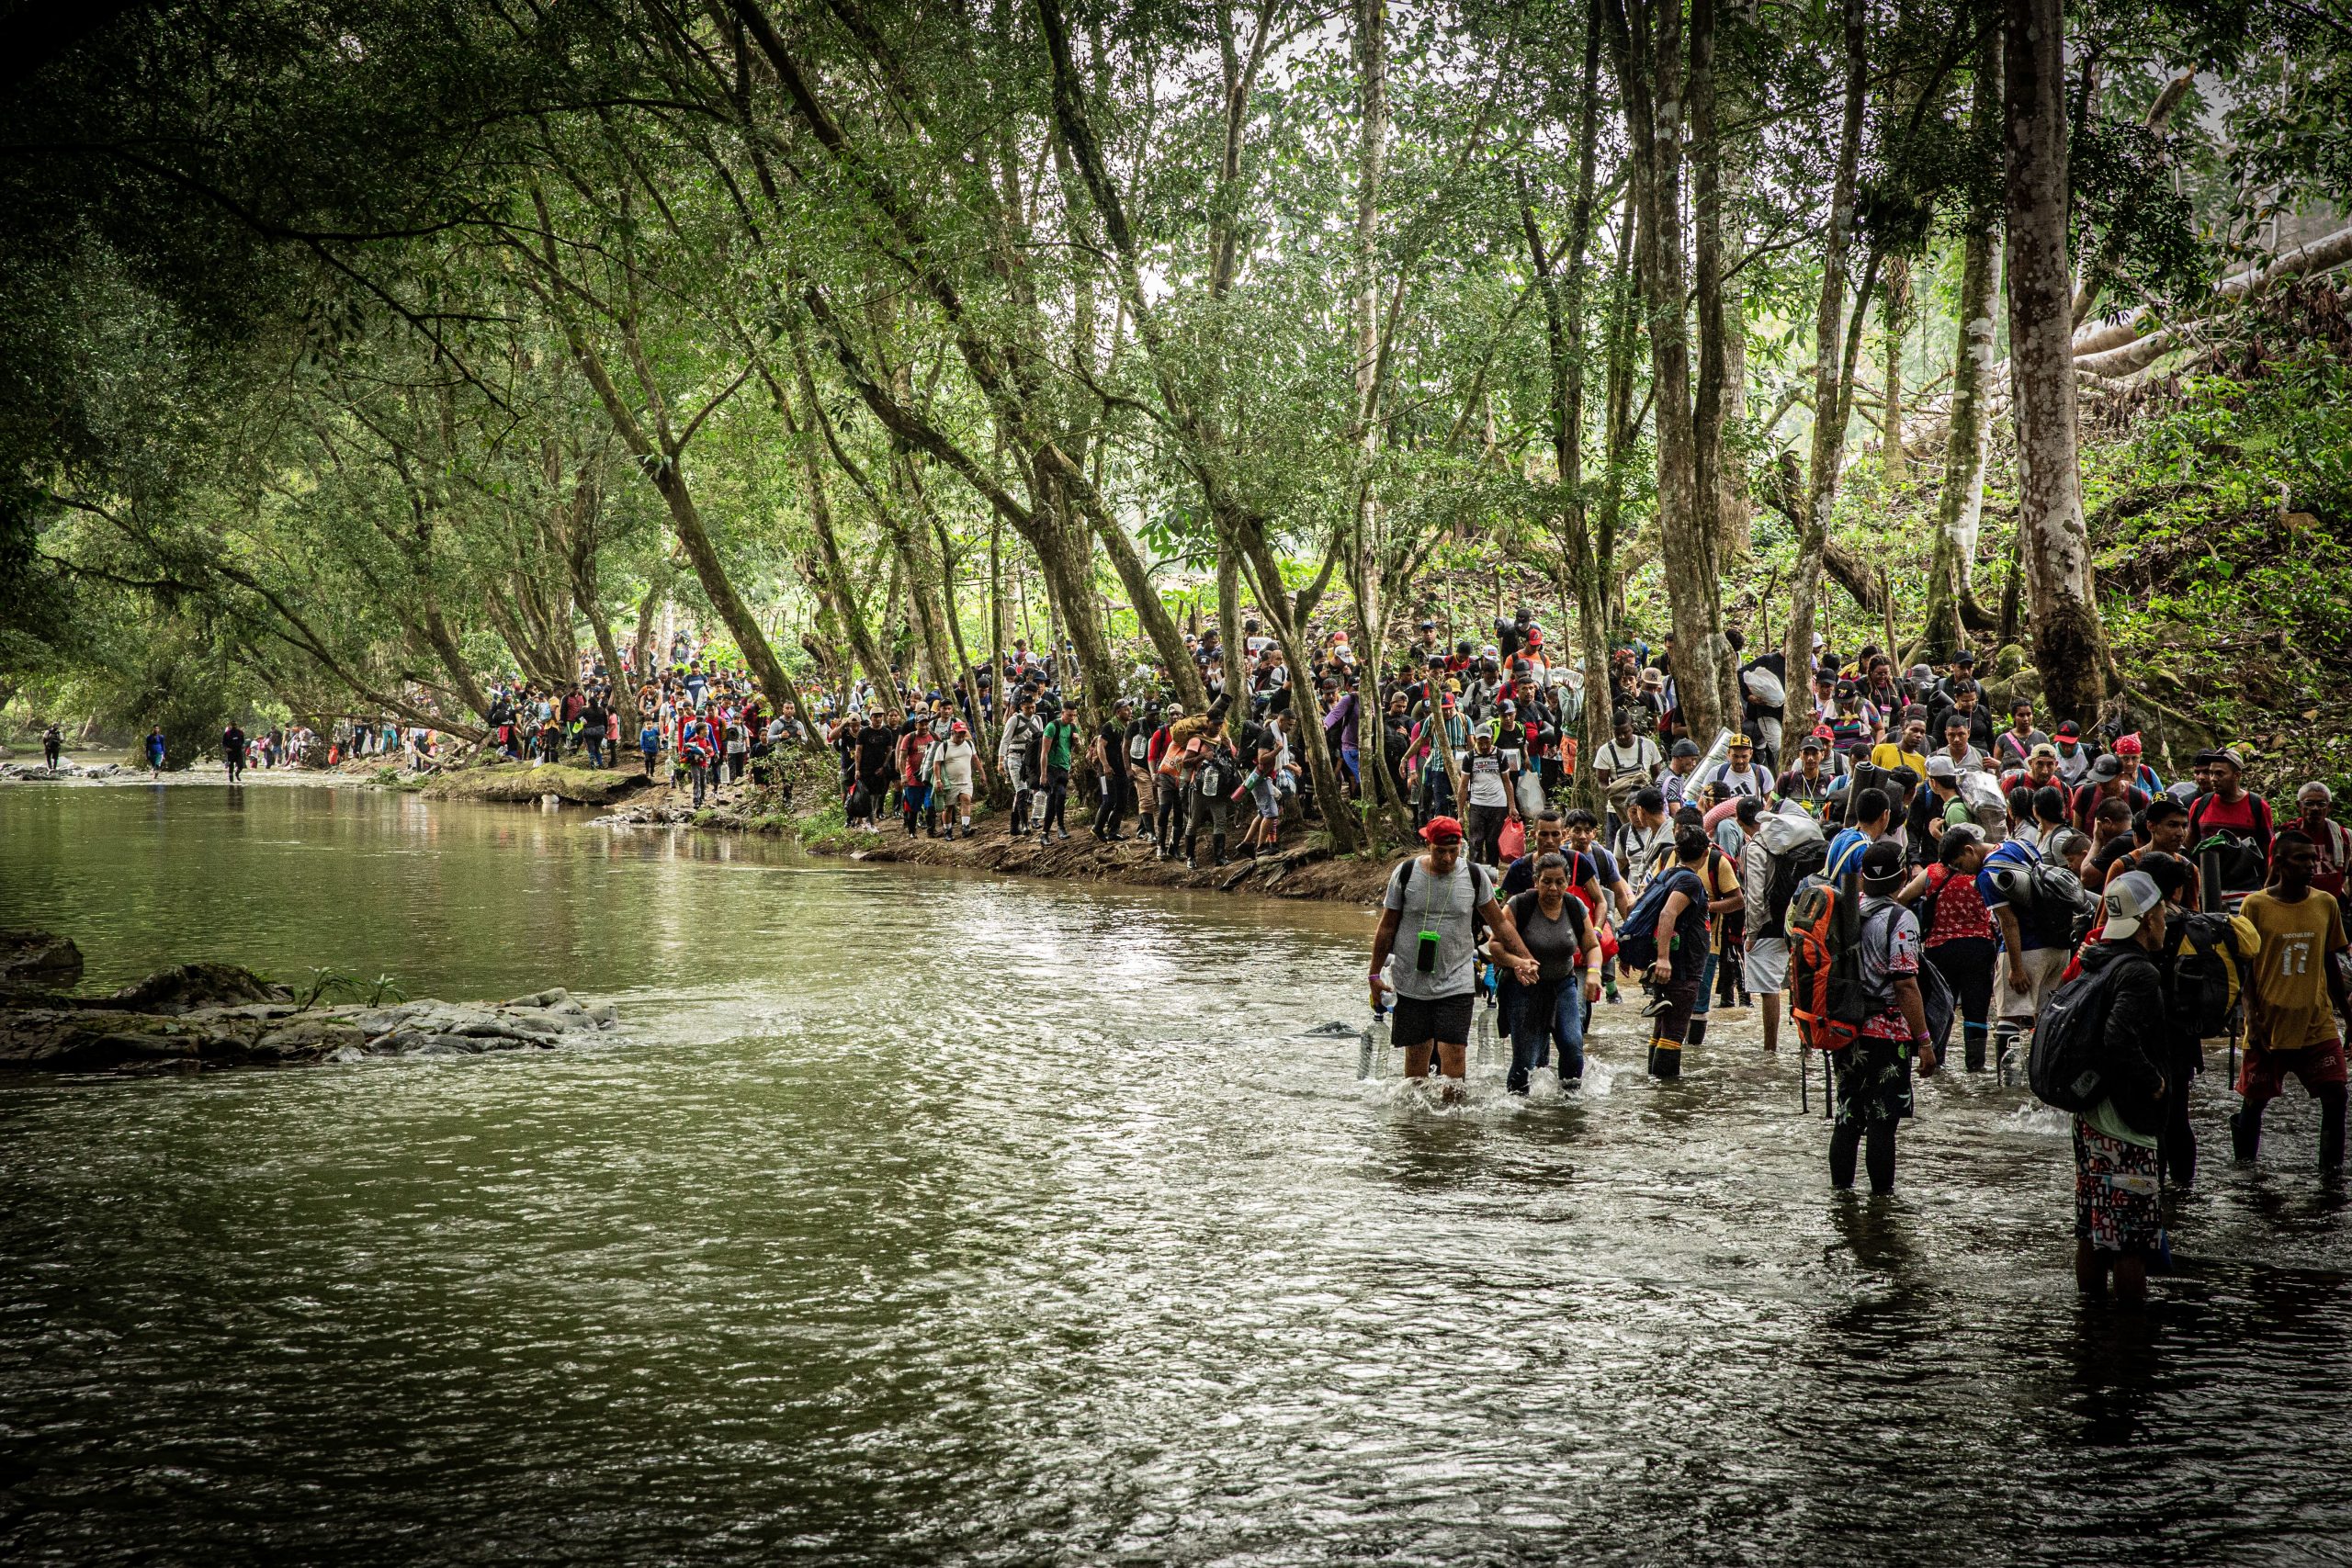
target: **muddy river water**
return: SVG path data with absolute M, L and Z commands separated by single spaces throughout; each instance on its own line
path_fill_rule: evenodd
M 810 863 L 772 843 L 589 827 L 583 816 L 325 789 L 195 785 L 0 788 L 0 921 L 72 934 L 106 986 L 174 961 L 218 957 L 299 981 L 321 964 L 442 998 L 500 997 L 554 984 L 620 1003 L 626 1033 L 570 1050 L 141 1080 L 0 1080 L 0 1555 L 14 1562 L 1918 1562 L 2278 1563 L 2352 1560 L 2348 1213 L 2316 1180 L 2312 1109 L 2297 1095 L 2275 1107 L 2263 1169 L 2228 1167 L 2217 1073 L 2198 1089 L 2207 1169 L 2173 1222 L 2180 1264 L 2143 1320 L 2086 1310 L 2071 1283 L 2071 1169 L 2063 1121 L 1982 1077 L 1925 1084 L 1891 1201 L 1832 1197 L 1821 1120 L 1799 1113 L 1794 1063 L 1765 1057 L 1747 1026 L 1721 1027 L 1671 1087 L 1645 1081 L 1634 1008 L 1602 1009 L 1586 1088 L 1509 1100 L 1490 1058 L 1467 1106 L 1438 1110 L 1392 1076 L 1359 1082 L 1356 1044 L 1304 1032 L 1359 1016 L 1368 913 Z

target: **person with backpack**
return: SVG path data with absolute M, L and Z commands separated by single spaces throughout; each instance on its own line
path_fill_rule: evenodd
M 1637 790 L 1624 805 L 1624 818 L 1610 846 L 1623 873 L 1637 894 L 1645 890 L 1655 874 L 1672 857 L 1674 835 L 1662 792 L 1653 786 Z
M 1923 956 L 1939 972 L 1955 998 L 1962 1020 L 1964 1066 L 1971 1073 L 1985 1069 L 1996 965 L 1999 956 L 1998 931 L 1978 891 L 1976 876 L 1991 849 L 1983 831 L 1973 823 L 1963 822 L 1943 828 L 1934 863 L 1917 872 L 1895 897 L 1912 909 L 1921 931 Z
M 2312 839 L 2295 828 L 2278 833 L 2271 884 L 2245 897 L 2239 910 L 2260 937 L 2246 1010 L 2248 1032 L 2237 1088 L 2244 1100 L 2231 1122 L 2236 1157 L 2250 1162 L 2258 1157 L 2264 1108 L 2282 1092 L 2287 1076 L 2297 1077 L 2323 1111 L 2319 1154 L 2323 1178 L 2332 1181 L 2341 1175 L 2346 1147 L 2347 1063 L 2335 1013 L 2352 1014 L 2352 1005 L 2339 957 L 2348 946 L 2342 909 L 2335 897 L 2312 886 L 2319 858 Z
M 1077 702 L 1065 699 L 1060 705 L 1058 718 L 1041 727 L 1039 744 L 1046 799 L 1038 821 L 1041 848 L 1056 832 L 1065 841 L 1069 837 L 1066 822 L 1069 777 L 1076 755 L 1079 733 Z
M 1211 833 L 1214 865 L 1227 865 L 1227 840 L 1233 808 L 1231 795 L 1242 774 L 1238 754 L 1224 728 L 1221 714 L 1213 720 L 1208 729 L 1187 745 L 1198 747 L 1189 785 L 1192 802 L 1183 839 L 1183 859 L 1187 869 L 1198 869 L 1197 841 L 1204 830 Z
M 1463 855 L 1463 827 L 1452 818 L 1439 817 L 1420 830 L 1427 851 L 1400 863 L 1388 880 L 1371 955 L 1370 979 L 1374 1009 L 1379 1011 L 1385 995 L 1396 998 L 1390 1037 L 1405 1054 L 1404 1077 L 1427 1077 L 1433 1062 L 1448 1084 L 1446 1099 L 1459 1098 L 1458 1083 L 1466 1077 L 1466 1051 L 1476 989 L 1476 931 L 1480 923 L 1489 929 L 1489 952 L 1510 964 L 1521 985 L 1533 985 L 1541 968 L 1521 941 L 1510 915 L 1496 902 L 1490 875 Z
M 2087 833 L 2097 809 L 2108 799 L 2123 799 L 2136 815 L 2149 804 L 2150 795 L 2127 780 L 2121 761 L 2111 753 L 2095 761 L 2084 783 L 2074 790 L 2070 810 L 2074 825 Z
M 1592 908 L 1600 927 L 1603 953 L 1602 978 L 1605 1000 L 1612 1007 L 1620 1003 L 1614 923 L 1629 912 L 1634 900 L 1634 890 L 1613 855 L 1598 842 L 1600 820 L 1591 811 L 1575 807 L 1565 816 L 1568 849 L 1590 861 L 1594 871 Z
M 1683 1051 L 1708 959 L 1710 896 L 1702 874 L 1714 847 L 1703 826 L 1690 823 L 1674 829 L 1672 862 L 1655 877 L 1619 929 L 1620 953 L 1631 967 L 1645 974 L 1653 998 L 1644 1010 L 1653 1021 L 1647 1066 L 1650 1075 L 1663 1080 L 1679 1079 Z
M 1612 839 L 1620 829 L 1634 795 L 1651 784 L 1664 759 L 1656 742 L 1647 736 L 1635 737 L 1635 714 L 1631 708 L 1619 707 L 1612 716 L 1612 739 L 1594 752 L 1594 773 L 1607 801 L 1609 829 Z
M 1979 897 L 2000 931 L 2003 959 L 1997 970 L 1995 1062 L 2004 1075 L 2018 1039 L 2030 1032 L 2072 952 L 2073 905 L 2061 908 L 2053 887 L 2045 888 L 2045 862 L 2030 841 L 2012 836 L 1987 853 L 1976 877 Z
M 1798 885 L 1819 868 L 1826 846 L 1819 823 L 1794 804 L 1785 803 L 1773 810 L 1758 812 L 1747 829 L 1739 866 L 1746 907 L 1743 965 L 1746 989 L 1757 999 L 1761 1016 L 1764 1050 L 1777 1052 L 1782 995 L 1786 987 L 1790 949 L 1786 921 L 1789 906 Z
M 2311 886 L 2337 898 L 2340 905 L 2345 896 L 2347 870 L 2352 870 L 2352 831 L 2331 818 L 2333 792 L 2325 783 L 2314 780 L 2302 784 L 2297 792 L 2298 818 L 2293 827 L 2313 840 L 2318 864 Z
M 1555 847 L 1535 857 L 1533 885 L 1506 903 L 1520 939 L 1540 965 L 1533 984 L 1511 983 L 1516 995 L 1504 1010 L 1512 1052 L 1506 1089 L 1515 1094 L 1528 1093 L 1532 1070 L 1544 1065 L 1548 1046 L 1557 1044 L 1557 1077 L 1563 1089 L 1580 1084 L 1584 1066 L 1583 1045 L 1587 1011 L 1600 995 L 1600 943 L 1589 903 L 1573 891 L 1571 863 Z
M 2166 913 L 2162 889 L 2144 872 L 2132 871 L 2115 877 L 2101 898 L 2101 936 L 2083 953 L 2083 974 L 2053 995 L 2047 1028 L 2035 1040 L 2031 1078 L 2037 1096 L 2073 1113 L 2077 1284 L 2086 1295 L 2103 1296 L 2111 1273 L 2118 1301 L 2133 1305 L 2145 1299 L 2147 1258 L 2159 1249 L 2160 1139 L 2170 1086 L 2150 1049 L 2161 1039 L 2165 1006 L 2154 954 L 2165 938 Z
M 1702 1044 L 1713 1008 L 1715 981 L 1725 964 L 1726 923 L 1737 918 L 1745 904 L 1736 871 L 1735 852 L 1725 851 L 1710 832 L 1708 849 L 1697 868 L 1707 897 L 1706 952 L 1684 1042 L 1686 1047 Z M 1686 828 L 1696 827 L 1706 832 L 1703 814 L 1697 807 L 1686 806 L 1675 814 L 1677 834 Z
M 2266 885 L 2271 856 L 2274 825 L 2270 806 L 2262 796 L 2244 789 L 2242 758 L 2227 748 L 2203 754 L 2199 760 L 2207 765 L 2210 788 L 2190 803 L 2188 832 L 2191 857 L 2205 862 L 2213 872 L 2214 889 L 2228 908 L 2235 908 L 2244 897 Z
M 1868 846 L 1857 864 L 1860 897 L 1857 931 L 1859 983 L 1869 1011 L 1850 1041 L 1828 1054 L 1835 1074 L 1835 1111 L 1829 1155 L 1832 1187 L 1849 1191 L 1854 1183 L 1858 1154 L 1865 1164 L 1873 1195 L 1894 1191 L 1896 1129 L 1913 1114 L 1912 1076 L 1915 1061 L 1921 1076 L 1933 1075 L 1938 1064 L 1919 981 L 1920 944 L 1917 922 L 1894 897 L 1905 877 L 1902 847 L 1881 840 Z
M 1890 803 L 1885 793 L 1874 786 L 1861 788 L 1849 795 L 1851 811 L 1849 825 L 1842 828 L 1829 842 L 1823 874 L 1833 881 L 1841 880 L 1858 872 L 1861 856 L 1871 846 L 1886 838 L 1891 817 Z

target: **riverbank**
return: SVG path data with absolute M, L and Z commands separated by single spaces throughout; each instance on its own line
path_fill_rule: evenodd
M 826 771 L 812 763 L 795 767 L 793 787 L 784 789 L 744 783 L 714 789 L 698 807 L 689 790 L 645 782 L 639 771 L 500 762 L 420 773 L 384 765 L 379 759 L 356 759 L 332 768 L 248 771 L 248 785 L 316 784 L 383 789 L 436 799 L 605 807 L 597 824 L 616 828 L 658 827 L 725 834 L 791 835 L 812 854 L 866 863 L 939 866 L 1056 882 L 1084 882 L 1286 899 L 1374 904 L 1379 897 L 1393 861 L 1334 857 L 1320 829 L 1290 823 L 1279 850 L 1255 859 L 1238 855 L 1221 867 L 1204 857 L 1197 867 L 1155 858 L 1149 840 L 1101 842 L 1085 827 L 1050 843 L 1008 833 L 1005 815 L 984 808 L 971 833 L 954 840 L 907 836 L 894 818 L 882 832 L 853 831 L 843 826 Z M 209 760 L 164 776 L 166 784 L 224 784 L 222 765 Z M 83 771 L 68 780 L 145 784 L 143 774 Z
M 1379 898 L 1393 861 L 1333 857 L 1324 834 L 1293 824 L 1279 849 L 1257 858 L 1236 854 L 1226 865 L 1216 865 L 1204 853 L 1196 866 L 1157 858 L 1148 837 L 1106 843 L 1083 828 L 1046 843 L 1031 835 L 1012 835 L 1004 815 L 984 811 L 970 830 L 953 839 L 908 834 L 894 818 L 878 832 L 844 828 L 837 805 L 798 813 L 780 793 L 743 785 L 721 792 L 697 809 L 687 792 L 654 786 L 599 822 L 616 827 L 666 826 L 727 832 L 793 833 L 811 854 L 865 863 L 939 866 L 1064 883 L 1086 882 L 1288 899 L 1317 899 L 1370 905 Z

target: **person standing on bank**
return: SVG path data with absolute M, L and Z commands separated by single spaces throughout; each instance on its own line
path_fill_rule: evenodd
M 1428 851 L 1401 863 L 1389 878 L 1371 956 L 1370 979 L 1375 1009 L 1385 992 L 1395 994 L 1392 1042 L 1405 1052 L 1404 1077 L 1416 1079 L 1429 1076 L 1433 1055 L 1452 1100 L 1466 1074 L 1466 1055 L 1475 992 L 1476 929 L 1482 923 L 1491 931 L 1490 953 L 1510 964 L 1521 985 L 1534 985 L 1541 967 L 1521 942 L 1508 912 L 1495 901 L 1493 882 L 1485 869 L 1464 859 L 1462 825 L 1451 817 L 1437 817 L 1420 830 Z

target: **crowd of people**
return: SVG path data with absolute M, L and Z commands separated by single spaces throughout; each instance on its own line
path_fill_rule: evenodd
M 1704 750 L 1679 727 L 1667 660 L 1621 649 L 1609 674 L 1613 733 L 1592 760 L 1606 810 L 1560 809 L 1521 698 L 1429 668 L 1436 699 L 1408 690 L 1407 765 L 1427 847 L 1391 874 L 1372 952 L 1372 993 L 1408 1077 L 1464 1077 L 1475 1006 L 1483 993 L 1512 1043 L 1506 1088 L 1520 1093 L 1552 1062 L 1563 1089 L 1578 1083 L 1592 1010 L 1638 984 L 1650 1074 L 1674 1079 L 1718 1007 L 1757 1007 L 1768 1051 L 1781 1044 L 1783 1010 L 1833 1069 L 1830 1182 L 1894 1190 L 1896 1129 L 1914 1113 L 1914 1077 L 1936 1072 L 1955 1022 L 1963 1068 L 2030 1077 L 2035 1093 L 2074 1117 L 2079 1274 L 2086 1288 L 2137 1297 L 2160 1239 L 2157 1190 L 2195 1180 L 2197 1149 L 2187 1101 L 2210 1039 L 2231 1034 L 2240 1105 L 2230 1121 L 2235 1157 L 2259 1157 L 2265 1109 L 2293 1078 L 2321 1107 L 2318 1166 L 2337 1180 L 2345 1155 L 2346 944 L 2341 904 L 2352 843 L 2324 782 L 2305 783 L 2286 812 L 2246 787 L 2245 759 L 2227 747 L 2198 753 L 2182 777 L 2162 777 L 2135 733 L 2040 727 L 2030 700 L 1992 716 L 1966 649 L 1943 670 L 1894 670 L 1875 649 L 1847 664 L 1826 649 L 1793 694 L 1770 656 L 1742 664 L 1743 721 Z M 1421 741 L 1443 728 L 1445 754 Z

